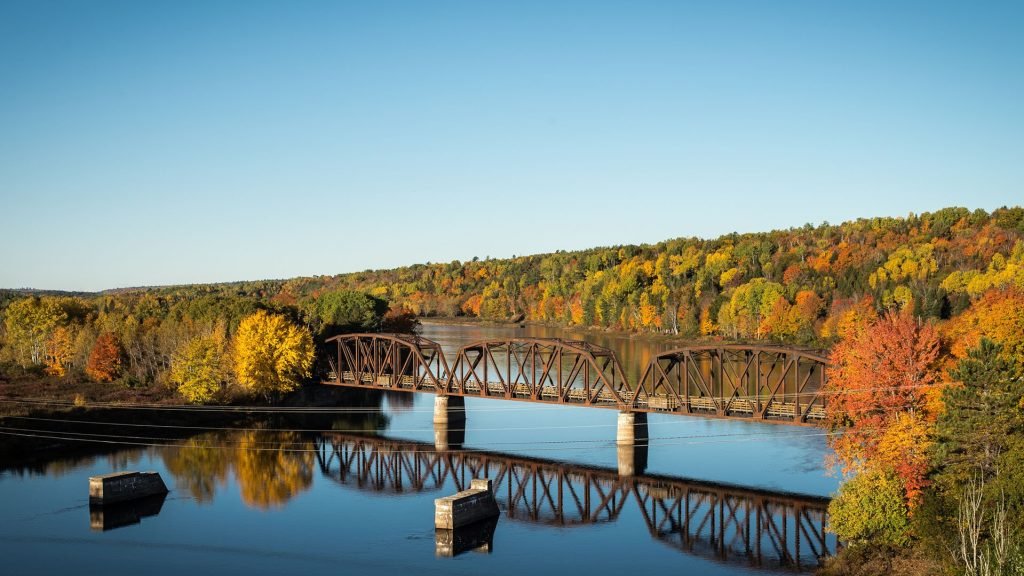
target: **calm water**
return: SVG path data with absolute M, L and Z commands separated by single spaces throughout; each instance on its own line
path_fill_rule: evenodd
M 812 569 L 822 548 L 835 551 L 835 538 L 820 536 L 825 500 L 838 483 L 824 471 L 825 441 L 813 428 L 652 415 L 649 424 L 651 447 L 621 452 L 615 447 L 615 411 L 468 398 L 465 432 L 451 431 L 438 439 L 432 421 L 433 396 L 394 393 L 371 398 L 370 412 L 322 416 L 302 421 L 269 421 L 260 429 L 211 431 L 163 446 L 147 446 L 146 428 L 115 431 L 137 437 L 138 446 L 96 446 L 99 455 L 53 460 L 30 469 L 8 469 L 0 474 L 0 549 L 5 574 L 49 573 L 176 574 L 182 573 L 321 574 L 345 572 L 490 574 L 603 573 L 666 570 L 696 574 L 778 574 Z M 515 336 L 578 336 L 615 349 L 632 380 L 652 353 L 666 347 L 628 338 L 531 328 L 425 325 L 423 335 L 442 343 L 449 358 L 460 345 L 479 338 Z M 462 489 L 474 475 L 494 478 L 502 514 L 497 523 L 457 533 L 434 533 L 433 499 Z M 120 508 L 89 510 L 86 478 L 119 470 L 157 470 L 172 489 L 167 497 Z M 632 477 L 618 474 L 624 462 L 634 469 Z M 436 450 L 440 439 L 450 450 Z

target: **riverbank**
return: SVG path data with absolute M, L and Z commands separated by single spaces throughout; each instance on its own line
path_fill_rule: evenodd
M 239 397 L 222 405 L 188 406 L 173 389 L 157 384 L 129 388 L 113 383 L 100 383 L 74 378 L 63 378 L 17 369 L 0 370 L 0 469 L 31 469 L 34 463 L 49 460 L 56 454 L 71 456 L 81 453 L 115 452 L 125 445 L 147 445 L 181 440 L 202 432 L 220 428 L 263 427 L 330 429 L 343 416 L 347 429 L 360 427 L 372 432 L 383 425 L 380 393 L 312 384 L 304 386 L 274 402 L 257 402 Z M 334 413 L 301 412 L 302 408 L 332 408 L 366 408 L 353 416 Z

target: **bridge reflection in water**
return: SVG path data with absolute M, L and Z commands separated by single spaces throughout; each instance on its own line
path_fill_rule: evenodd
M 617 521 L 627 507 L 637 507 L 652 537 L 684 553 L 733 564 L 766 569 L 814 570 L 822 557 L 835 553 L 837 545 L 834 537 L 825 533 L 828 499 L 653 475 L 621 475 L 615 470 L 493 452 L 437 450 L 432 444 L 340 434 L 326 434 L 317 439 L 317 460 L 323 475 L 342 485 L 369 491 L 400 494 L 440 491 L 449 481 L 456 491 L 466 489 L 473 478 L 492 478 L 498 503 L 507 519 L 563 527 L 580 526 Z

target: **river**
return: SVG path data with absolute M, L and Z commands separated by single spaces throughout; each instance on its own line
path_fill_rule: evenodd
M 698 574 L 778 574 L 814 570 L 821 554 L 836 551 L 835 537 L 822 534 L 827 500 L 839 482 L 823 468 L 828 449 L 819 429 L 667 415 L 649 416 L 650 448 L 629 454 L 633 474 L 622 474 L 623 453 L 615 446 L 616 412 L 609 410 L 468 398 L 465 430 L 439 452 L 432 421 L 433 395 L 396 393 L 361 395 L 363 407 L 298 420 L 273 418 L 247 429 L 203 431 L 171 442 L 154 442 L 143 427 L 115 429 L 129 445 L 86 444 L 82 455 L 52 458 L 29 466 L 4 466 L 0 476 L 0 550 L 5 574 L 95 573 L 118 574 L 244 573 L 248 574 L 423 573 L 508 575 L 664 571 Z M 461 345 L 475 340 L 513 336 L 581 338 L 613 349 L 632 380 L 653 353 L 671 346 L 665 342 L 599 333 L 573 333 L 556 328 L 430 324 L 423 325 L 422 335 L 440 343 L 450 358 Z M 433 500 L 467 486 L 470 478 L 484 475 L 493 478 L 502 516 L 495 522 L 458 533 L 434 533 Z M 156 470 L 172 489 L 167 496 L 120 507 L 89 509 L 87 477 L 119 470 Z

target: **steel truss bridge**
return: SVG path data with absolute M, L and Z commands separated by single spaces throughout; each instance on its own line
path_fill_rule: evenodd
M 472 478 L 491 478 L 504 519 L 564 527 L 576 527 L 617 521 L 626 509 L 637 509 L 651 537 L 681 552 L 727 563 L 770 569 L 814 570 L 822 557 L 836 553 L 837 541 L 826 533 L 828 499 L 653 475 L 621 476 L 614 470 L 491 452 L 469 451 L 439 451 L 429 444 L 328 432 L 317 439 L 317 460 L 323 475 L 341 485 L 366 491 L 390 494 L 430 493 L 451 485 L 457 490 L 467 489 Z
M 583 341 L 558 339 L 526 338 L 478 341 L 462 347 L 450 362 L 437 342 L 413 335 L 370 333 L 340 335 L 327 340 L 328 345 L 336 344 L 336 352 L 328 355 L 329 372 L 322 380 L 326 384 L 385 390 L 432 393 L 443 396 L 488 398 L 617 409 L 624 412 L 649 412 L 746 419 L 798 425 L 812 424 L 824 419 L 827 357 L 814 351 L 786 347 L 724 344 L 686 347 L 660 353 L 648 363 L 638 382 L 628 381 L 613 350 Z

